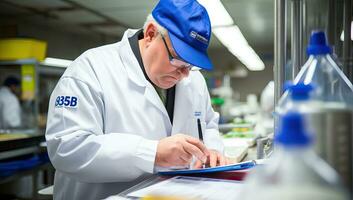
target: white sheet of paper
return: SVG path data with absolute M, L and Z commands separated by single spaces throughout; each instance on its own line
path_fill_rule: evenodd
M 188 199 L 213 200 L 236 199 L 239 194 L 239 192 L 243 186 L 242 182 L 218 179 L 214 179 L 198 177 L 192 177 L 178 176 L 150 186 L 130 193 L 126 196 L 133 197 L 143 197 L 147 195 L 173 196 L 178 197 L 185 197 Z

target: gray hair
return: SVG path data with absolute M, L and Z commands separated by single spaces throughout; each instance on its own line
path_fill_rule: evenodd
M 146 29 L 148 24 L 151 23 L 155 24 L 157 26 L 157 30 L 162 34 L 165 35 L 167 32 L 167 30 L 156 21 L 152 15 L 153 14 L 149 14 L 147 17 L 143 27 L 144 33 Z

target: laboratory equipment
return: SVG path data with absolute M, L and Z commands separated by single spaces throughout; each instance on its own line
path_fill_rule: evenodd
M 315 87 L 311 95 L 311 99 L 323 102 L 332 103 L 342 103 L 349 108 L 353 109 L 353 86 L 352 84 L 340 69 L 338 64 L 332 54 L 332 49 L 327 43 L 325 33 L 320 31 L 317 31 L 312 33 L 310 40 L 310 43 L 307 48 L 307 52 L 309 56 L 309 58 L 300 71 L 296 77 L 294 81 L 295 84 L 301 82 L 305 84 L 311 84 Z M 278 108 L 283 107 L 287 103 L 288 99 L 288 90 L 280 99 Z
M 222 86 L 219 87 L 212 90 L 212 94 L 218 96 L 222 101 L 219 110 L 221 116 L 221 122 L 226 122 L 230 120 L 231 118 L 231 113 L 230 111 L 233 106 L 234 108 L 233 91 L 233 90 L 231 86 L 231 77 L 228 75 L 224 75 L 223 79 L 223 83 Z
M 274 108 L 274 82 L 270 81 L 263 90 L 260 97 L 260 108 L 259 119 L 258 119 L 255 127 L 255 131 L 259 136 L 264 137 L 274 132 L 274 120 L 273 116 Z
M 272 113 L 274 110 L 274 82 L 272 81 L 270 81 L 263 90 L 261 94 L 260 100 L 260 104 L 261 110 L 264 116 L 264 118 L 272 118 Z
M 314 152 L 312 146 L 313 137 L 308 133 L 305 125 L 305 121 L 303 116 L 297 112 L 289 111 L 283 116 L 281 121 L 282 125 L 279 132 L 275 137 L 276 150 L 273 157 L 263 166 L 259 166 L 245 179 L 245 186 L 241 193 L 242 199 L 248 200 L 257 199 L 270 199 L 275 200 L 279 199 L 292 200 L 296 199 L 307 200 L 317 199 L 324 200 L 339 200 L 348 199 L 348 194 L 340 182 L 338 174 L 327 164 L 319 157 Z
M 340 69 L 338 64 L 332 54 L 332 49 L 327 43 L 325 33 L 320 31 L 314 31 L 311 36 L 307 51 L 309 58 L 300 71 L 294 81 L 294 84 L 300 83 L 312 86 L 312 91 L 310 97 L 312 105 L 299 108 L 299 111 L 307 116 L 309 128 L 315 135 L 316 139 L 315 148 L 316 152 L 333 167 L 338 171 L 348 188 L 352 190 L 353 186 L 352 182 L 353 178 L 352 170 L 353 166 L 352 154 L 353 112 L 353 88 L 352 84 Z M 286 111 L 283 111 L 291 105 L 290 93 L 290 89 L 283 94 L 275 110 L 277 115 Z M 275 133 L 278 129 L 278 126 L 275 126 Z

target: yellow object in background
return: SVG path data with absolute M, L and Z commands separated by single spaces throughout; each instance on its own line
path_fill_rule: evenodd
M 33 65 L 22 65 L 21 68 L 21 72 L 22 78 L 21 82 L 22 90 L 22 100 L 33 100 L 35 95 L 35 66 Z
M 6 134 L 0 133 L 0 141 L 6 141 L 20 139 L 29 137 L 29 135 L 27 134 L 14 133 Z
M 39 61 L 43 61 L 46 55 L 46 53 L 47 43 L 43 41 L 32 39 L 11 38 L 9 39 L 1 39 L 0 42 L 0 60 L 11 60 L 28 59 L 33 58 Z

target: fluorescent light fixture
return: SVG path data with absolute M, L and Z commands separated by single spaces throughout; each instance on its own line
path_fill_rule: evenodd
M 248 44 L 245 38 L 238 27 L 235 25 L 231 26 L 225 27 L 212 28 L 214 29 L 212 30 L 214 34 L 220 41 L 225 47 L 230 48 L 230 47 L 235 45 L 240 46 L 248 46 Z
M 205 7 L 209 15 L 212 27 L 225 26 L 229 26 L 233 24 L 234 23 L 232 18 L 226 10 L 221 1 L 219 0 L 198 0 L 199 3 Z
M 234 26 L 224 27 L 213 28 L 213 32 L 214 34 L 227 49 L 243 63 L 249 70 L 254 71 L 258 71 L 262 70 L 266 67 L 265 66 L 263 62 L 256 53 L 249 45 L 240 30 L 235 24 Z
M 353 42 L 353 20 L 351 23 L 351 39 Z M 340 36 L 340 40 L 343 41 L 344 41 L 344 32 L 343 30 Z
M 62 67 L 66 68 L 66 67 L 70 66 L 70 65 L 73 61 L 71 60 L 55 58 L 47 57 L 41 64 L 43 65 L 57 67 Z
M 262 70 L 266 67 L 262 61 L 252 48 L 248 44 L 248 43 L 238 27 L 234 23 L 232 18 L 227 11 L 220 0 L 198 0 L 199 3 L 203 5 L 206 9 L 210 17 L 212 29 L 213 34 L 217 37 L 224 46 L 244 64 L 248 69 L 252 71 L 257 71 Z
M 254 71 L 259 71 L 264 70 L 265 66 L 261 59 L 259 57 L 253 49 L 249 46 L 245 47 L 239 48 L 238 47 L 228 48 L 228 50 L 240 60 L 249 70 Z

